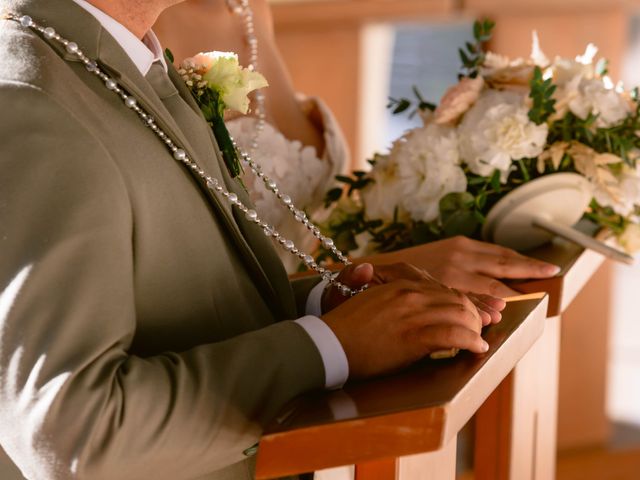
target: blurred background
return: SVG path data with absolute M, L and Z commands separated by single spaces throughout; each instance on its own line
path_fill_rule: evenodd
M 488 17 L 498 22 L 489 49 L 510 56 L 529 56 L 533 31 L 537 30 L 543 51 L 551 58 L 557 55 L 571 57 L 583 53 L 588 43 L 597 44 L 601 56 L 609 58 L 611 78 L 630 88 L 640 85 L 640 0 L 272 0 L 277 39 L 298 90 L 324 98 L 337 115 L 353 151 L 353 168 L 362 167 L 374 152 L 386 150 L 392 141 L 420 120 L 390 115 L 386 107 L 388 97 L 411 97 L 411 87 L 417 85 L 427 100 L 437 103 L 448 86 L 455 82 L 460 62 L 456 50 L 470 39 L 473 20 Z M 558 479 L 640 479 L 640 267 L 622 267 L 606 264 L 591 282 L 563 320 L 558 439 L 559 454 Z

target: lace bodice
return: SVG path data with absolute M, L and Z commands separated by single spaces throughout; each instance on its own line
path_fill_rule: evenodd
M 312 216 L 322 206 L 326 191 L 330 188 L 335 176 L 348 162 L 348 150 L 343 136 L 332 114 L 322 102 L 316 99 L 302 100 L 305 110 L 316 109 L 322 121 L 326 151 L 320 157 L 314 147 L 304 146 L 298 141 L 289 140 L 271 124 L 267 124 L 259 139 L 259 147 L 252 156 L 262 167 L 264 172 L 278 183 L 280 190 L 291 197 L 297 207 L 302 209 Z M 309 252 L 314 248 L 315 240 L 312 236 L 301 224 L 297 222 L 272 193 L 268 191 L 262 182 L 258 182 L 252 172 L 246 171 L 243 179 L 248 188 L 257 211 L 282 234 L 291 239 L 301 248 Z M 257 121 L 254 117 L 241 117 L 228 122 L 228 129 L 241 148 L 248 151 L 250 142 L 254 135 Z M 299 264 L 296 258 L 278 248 L 280 256 L 289 273 L 295 272 Z

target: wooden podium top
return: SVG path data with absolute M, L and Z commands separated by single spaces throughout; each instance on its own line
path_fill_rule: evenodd
M 604 256 L 556 237 L 552 242 L 526 254 L 536 258 L 560 266 L 562 269 L 559 275 L 550 279 L 514 282 L 510 282 L 511 287 L 523 292 L 539 292 L 543 291 L 549 294 L 549 308 L 548 317 L 553 317 L 559 315 L 565 311 L 592 276 L 605 261 Z M 581 231 L 597 236 L 597 227 L 593 224 L 586 222 L 581 222 L 578 227 Z
M 454 359 L 437 361 L 426 360 L 407 371 L 397 375 L 360 383 L 347 385 L 343 390 L 312 394 L 298 399 L 286 408 L 266 431 L 261 441 L 257 460 L 256 479 L 267 479 L 384 458 L 402 456 L 438 450 L 455 436 L 542 333 L 546 317 L 548 297 L 541 293 L 537 298 L 511 303 L 507 306 L 500 324 L 487 328 L 484 337 L 490 345 L 490 351 L 482 356 L 464 352 Z

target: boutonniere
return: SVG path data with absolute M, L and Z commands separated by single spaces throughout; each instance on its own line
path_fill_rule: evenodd
M 206 119 L 209 123 L 220 148 L 227 167 L 232 177 L 236 177 L 242 173 L 242 168 L 235 148 L 228 130 L 224 122 L 224 115 L 227 110 L 248 114 L 250 101 L 248 96 L 252 91 L 269 86 L 266 80 L 260 73 L 241 67 L 237 54 L 225 52 L 208 52 L 199 54 L 183 61 L 178 71 L 191 91 Z

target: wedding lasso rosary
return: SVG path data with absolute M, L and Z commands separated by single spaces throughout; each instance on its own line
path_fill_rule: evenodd
M 138 115 L 145 125 L 162 141 L 172 154 L 174 159 L 183 164 L 206 182 L 207 188 L 215 194 L 221 196 L 233 206 L 242 212 L 249 221 L 262 228 L 265 235 L 273 239 L 286 251 L 300 259 L 307 267 L 316 272 L 326 281 L 337 288 L 343 296 L 353 296 L 366 290 L 368 285 L 355 289 L 337 280 L 335 273 L 317 263 L 313 257 L 297 248 L 292 240 L 285 238 L 272 226 L 260 218 L 257 212 L 243 204 L 235 193 L 229 192 L 219 180 L 209 175 L 195 162 L 189 157 L 188 153 L 175 142 L 158 126 L 153 117 L 140 106 L 137 98 L 123 89 L 118 82 L 101 69 L 97 62 L 84 54 L 78 44 L 63 37 L 50 26 L 45 27 L 37 23 L 30 16 L 7 13 L 4 18 L 17 22 L 24 27 L 40 33 L 47 41 L 54 41 L 64 46 L 67 52 L 80 60 L 88 71 L 102 80 L 106 89 L 119 96 L 126 106 Z M 269 191 L 276 195 L 297 221 L 305 226 L 322 245 L 332 253 L 346 266 L 351 265 L 350 261 L 335 245 L 332 239 L 321 234 L 321 229 L 311 222 L 305 213 L 294 205 L 291 197 L 280 192 L 275 181 L 266 176 L 260 167 L 247 152 L 241 151 L 234 143 L 242 160 L 265 185 Z M 251 53 L 250 68 L 255 68 L 257 64 L 257 40 L 253 34 L 252 13 L 249 8 L 247 0 L 241 0 L 235 8 L 245 12 L 245 24 Z M 257 93 L 257 103 L 258 127 L 251 143 L 252 151 L 258 147 L 258 138 L 266 123 L 263 94 Z

